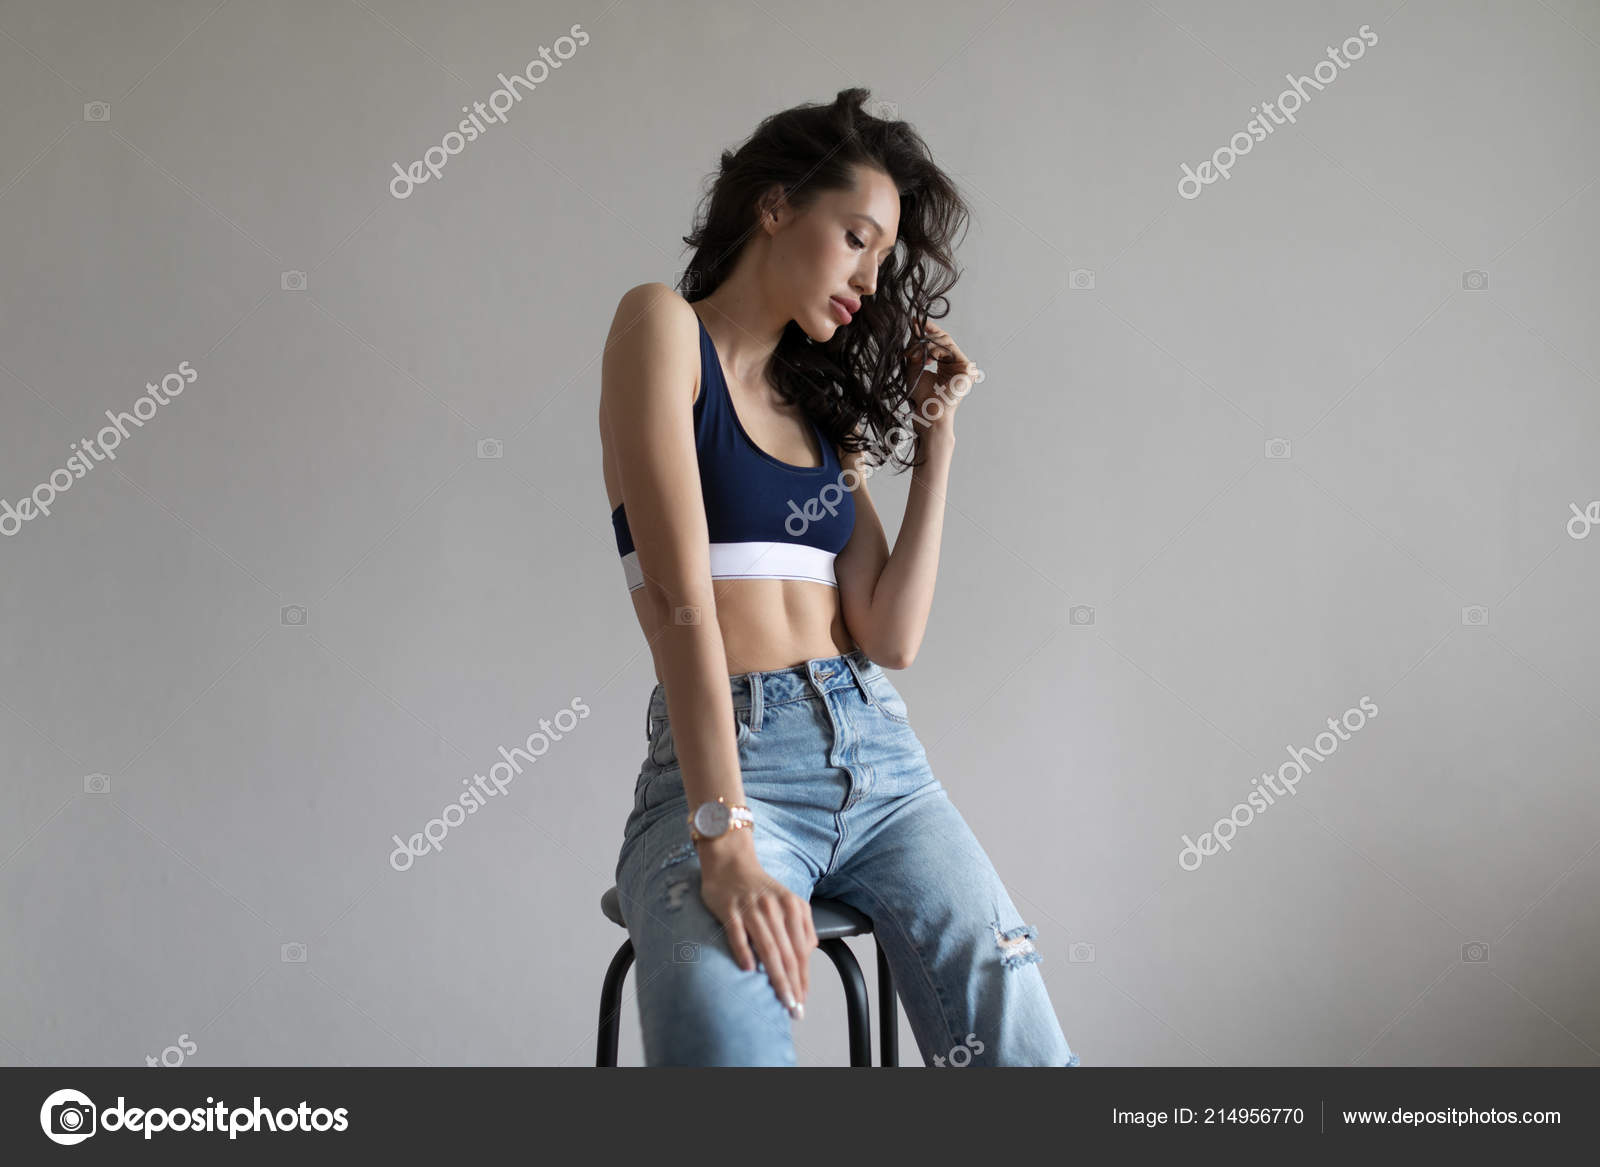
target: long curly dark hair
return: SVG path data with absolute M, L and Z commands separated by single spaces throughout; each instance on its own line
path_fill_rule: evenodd
M 910 396 L 904 363 L 914 320 L 943 318 L 950 311 L 946 295 L 960 278 L 951 254 L 971 217 L 953 181 L 934 163 L 926 143 L 907 122 L 877 117 L 863 108 L 871 91 L 857 86 L 841 90 L 830 104 L 803 104 L 766 117 L 738 150 L 722 152 L 720 171 L 699 212 L 694 230 L 682 240 L 696 250 L 676 288 L 689 303 L 709 296 L 731 272 L 746 240 L 758 230 L 761 197 L 778 183 L 795 209 L 809 208 L 823 191 L 854 188 L 853 166 L 864 164 L 885 172 L 898 187 L 901 214 L 896 246 L 880 270 L 874 294 L 865 298 L 848 328 L 840 328 L 825 344 L 814 343 L 792 319 L 785 327 L 766 374 L 785 401 L 799 404 L 844 451 L 866 450 L 869 463 L 881 465 L 891 456 L 905 469 L 920 464 L 899 456 L 904 442 L 892 440 L 912 428 L 898 419 Z

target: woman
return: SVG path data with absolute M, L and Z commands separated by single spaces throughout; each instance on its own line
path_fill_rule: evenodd
M 657 681 L 647 712 L 648 744 L 616 869 L 619 898 L 636 953 L 638 996 L 647 1064 L 795 1065 L 792 1021 L 803 1017 L 815 934 L 808 905 L 813 893 L 847 901 L 873 920 L 925 1062 L 962 1065 L 1077 1065 L 1049 1003 L 1033 940 L 987 856 L 931 771 L 902 699 L 883 669 L 908 667 L 920 644 L 933 597 L 956 407 L 974 369 L 952 337 L 926 318 L 956 281 L 950 249 L 969 212 L 911 127 L 864 112 L 867 89 L 849 88 L 828 105 L 805 105 L 770 116 L 737 152 L 728 152 L 690 245 L 697 250 L 677 291 L 654 282 L 622 296 L 603 357 L 600 421 L 605 485 L 634 610 L 651 647 Z M 912 495 L 892 554 L 863 480 L 897 447 L 914 446 Z

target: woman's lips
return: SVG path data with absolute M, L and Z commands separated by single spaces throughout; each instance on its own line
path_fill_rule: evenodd
M 848 308 L 835 297 L 830 297 L 830 304 L 834 309 L 836 317 L 839 318 L 840 323 L 848 324 L 852 320 L 852 315 Z

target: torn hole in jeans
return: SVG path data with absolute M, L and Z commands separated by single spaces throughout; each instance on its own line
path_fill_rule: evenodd
M 675 910 L 683 908 L 686 897 L 693 888 L 694 871 L 691 870 L 668 880 L 664 886 L 664 896 L 666 907 Z M 695 845 L 692 841 L 680 845 L 672 849 L 663 860 L 660 866 L 661 870 L 680 864 L 696 855 Z
M 1037 936 L 1036 930 L 1027 924 L 1002 932 L 997 921 L 991 921 L 991 927 L 996 937 L 996 943 L 1002 954 L 1002 966 L 1009 969 L 1038 962 L 1042 959 L 1033 943 Z

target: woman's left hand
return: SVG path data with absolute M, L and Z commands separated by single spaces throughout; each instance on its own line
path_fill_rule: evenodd
M 910 398 L 913 408 L 913 420 L 919 432 L 941 428 L 953 428 L 953 415 L 958 404 L 971 389 L 975 379 L 981 375 L 977 365 L 968 359 L 950 334 L 931 321 L 924 320 L 923 329 L 927 339 L 926 352 L 922 338 L 915 335 L 905 352 L 907 382 L 915 387 Z M 930 362 L 937 362 L 937 369 L 924 370 Z M 963 375 L 965 379 L 957 386 L 956 378 Z

